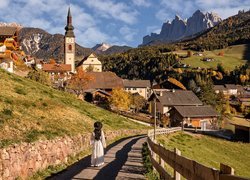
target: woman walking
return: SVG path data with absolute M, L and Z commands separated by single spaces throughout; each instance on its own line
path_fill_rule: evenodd
M 95 166 L 96 167 L 100 166 L 104 164 L 104 148 L 106 148 L 106 143 L 104 134 L 102 130 L 102 123 L 100 122 L 95 122 L 94 125 L 94 130 L 91 137 L 92 150 L 91 161 L 91 166 Z

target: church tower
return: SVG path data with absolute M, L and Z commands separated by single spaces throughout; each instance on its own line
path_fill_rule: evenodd
M 72 18 L 70 10 L 70 8 L 69 6 L 67 20 L 67 24 L 65 28 L 66 32 L 65 30 L 64 49 L 64 53 L 65 59 L 64 63 L 66 64 L 70 64 L 71 66 L 71 72 L 75 73 L 75 41 L 74 28 L 72 24 Z

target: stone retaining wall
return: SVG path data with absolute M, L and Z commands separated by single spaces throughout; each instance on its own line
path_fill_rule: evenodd
M 90 145 L 90 134 L 89 134 L 80 135 L 73 137 L 65 137 L 57 138 L 53 140 L 39 141 L 32 143 L 23 143 L 16 145 L 11 146 L 0 150 L 0 180 L 10 180 L 18 178 L 16 177 L 24 178 L 30 176 L 34 173 L 40 170 L 46 169 L 49 165 L 56 165 L 68 162 L 68 156 L 74 156 L 84 150 L 88 149 Z M 132 135 L 145 133 L 147 131 L 135 130 L 121 130 L 119 131 L 105 132 L 106 139 L 113 140 L 117 137 L 125 135 L 127 136 Z

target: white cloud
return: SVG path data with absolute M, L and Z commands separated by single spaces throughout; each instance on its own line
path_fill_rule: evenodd
M 222 18 L 226 18 L 233 15 L 237 14 L 238 10 L 243 9 L 249 10 L 250 6 L 250 1 L 248 0 L 195 0 L 160 0 L 160 8 L 158 12 L 156 12 L 155 16 L 160 20 L 170 19 L 168 18 L 170 17 L 174 17 L 174 14 L 178 14 L 183 18 L 187 18 L 191 16 L 197 9 L 199 9 L 205 12 L 209 11 L 210 12 L 215 12 L 219 14 Z
M 100 0 L 85 0 L 84 3 L 89 7 L 94 9 L 97 15 L 98 14 L 102 16 L 102 17 L 109 18 L 114 18 L 114 19 L 122 21 L 129 24 L 133 24 L 137 22 L 137 18 L 138 12 L 135 10 L 131 8 L 124 3 L 120 2 L 118 3 L 114 2 L 111 0 L 104 0 L 106 1 Z
M 120 33 L 126 41 L 133 41 L 134 40 L 134 36 L 137 34 L 137 30 L 129 28 L 128 26 L 125 26 L 121 27 L 119 31 Z
M 151 5 L 150 1 L 148 0 L 132 0 L 133 4 L 137 6 L 148 7 L 152 6 Z
M 0 5 L 0 9 L 3 9 L 8 7 L 10 2 L 9 0 L 5 0 L 1 2 Z
M 30 0 L 15 0 L 11 12 L 11 14 L 7 8 L 0 11 L 0 21 L 7 22 L 16 22 L 21 24 L 26 27 L 34 27 L 43 29 L 47 31 L 52 34 L 59 33 L 64 34 L 65 31 L 64 28 L 66 24 L 66 19 L 68 7 L 67 0 Z M 118 40 L 114 37 L 109 37 L 109 35 L 101 31 L 98 24 L 94 17 L 89 14 L 85 12 L 84 8 L 81 7 L 77 4 L 71 4 L 71 11 L 73 18 L 73 24 L 75 28 L 76 41 L 81 45 L 87 47 L 92 47 L 96 43 L 109 40 L 113 41 Z M 0 9 L 5 6 L 7 6 L 9 1 L 5 0 L 0 3 Z

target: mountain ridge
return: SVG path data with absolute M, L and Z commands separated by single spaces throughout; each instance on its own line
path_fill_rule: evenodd
M 151 35 L 144 36 L 142 45 L 148 45 L 152 44 L 156 41 L 165 42 L 163 43 L 173 42 L 181 39 L 186 37 L 200 32 L 215 26 L 217 24 L 223 20 L 215 13 L 207 13 L 209 12 L 204 13 L 199 10 L 196 10 L 191 17 L 186 20 L 183 20 L 180 16 L 176 15 L 174 19 L 170 22 L 170 21 L 165 22 L 162 26 L 161 31 L 159 34 L 155 33 L 151 33 Z

